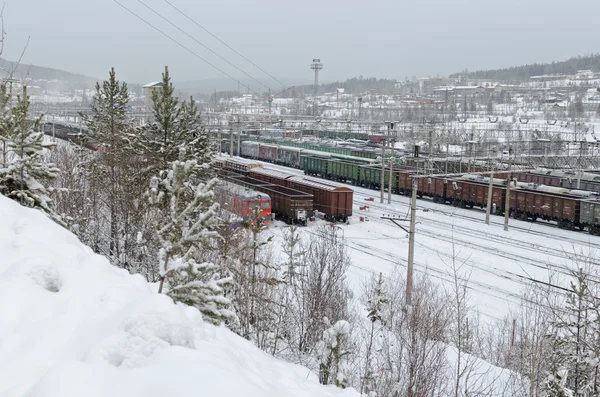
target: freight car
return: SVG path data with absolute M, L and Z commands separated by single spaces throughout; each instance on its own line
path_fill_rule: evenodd
M 221 173 L 220 177 L 228 181 L 241 186 L 247 187 L 270 196 L 271 202 L 271 211 L 275 218 L 282 220 L 287 223 L 292 223 L 305 225 L 309 217 L 313 211 L 313 196 L 309 194 L 282 186 L 247 177 L 244 175 L 236 174 L 230 173 Z
M 313 195 L 314 208 L 325 215 L 325 219 L 332 220 L 336 220 L 346 222 L 352 214 L 353 190 L 347 187 L 342 186 L 315 179 L 310 179 L 265 168 L 260 169 L 256 168 L 249 171 L 249 176 L 256 179 L 290 188 Z
M 252 168 L 259 168 L 264 166 L 260 163 L 247 163 L 234 158 L 230 158 L 226 159 L 218 159 L 215 161 L 215 165 L 220 168 L 229 170 L 230 171 L 245 174 Z
M 556 187 L 561 186 L 561 180 L 560 176 L 552 175 L 544 173 L 528 172 L 512 172 L 512 178 L 520 182 L 534 183 L 539 185 L 556 186 Z

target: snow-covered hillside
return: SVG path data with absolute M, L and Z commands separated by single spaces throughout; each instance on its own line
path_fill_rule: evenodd
M 40 212 L 24 208 L 0 195 L 0 396 L 161 396 L 207 395 L 214 396 L 358 396 L 353 389 L 342 390 L 331 386 L 321 386 L 308 369 L 275 359 L 224 328 L 217 328 L 203 322 L 197 310 L 173 303 L 169 297 L 157 294 L 143 278 L 112 267 L 105 258 L 95 254 L 72 234 L 56 225 Z

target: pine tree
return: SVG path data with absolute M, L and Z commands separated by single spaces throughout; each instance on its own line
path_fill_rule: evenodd
M 134 161 L 129 151 L 132 126 L 132 121 L 127 114 L 129 95 L 127 84 L 117 81 L 114 68 L 111 68 L 108 81 L 96 84 L 96 91 L 91 106 L 91 115 L 81 114 L 88 131 L 87 141 L 98 148 L 98 154 L 82 165 L 90 185 L 100 189 L 100 200 L 95 202 L 99 207 L 94 210 L 98 213 L 108 211 L 108 215 L 100 217 L 108 219 L 108 238 L 103 239 L 108 245 L 108 249 L 101 249 L 102 253 L 108 256 L 114 265 L 127 268 L 131 267 L 136 229 L 133 225 L 143 209 L 134 209 L 133 201 L 143 194 L 146 185 L 136 184 L 134 180 Z
M 588 275 L 580 270 L 575 274 L 576 283 L 571 282 L 571 287 L 567 295 L 565 314 L 561 314 L 552 324 L 554 332 L 548 336 L 552 343 L 551 370 L 548 376 L 546 386 L 550 396 L 580 396 L 585 397 L 599 395 L 600 389 L 597 378 L 600 368 L 598 353 L 598 338 L 600 331 L 597 314 L 600 306 L 596 299 L 590 294 Z
M 233 272 L 234 276 L 234 304 L 239 321 L 238 333 L 245 338 L 252 340 L 260 349 L 272 351 L 274 346 L 278 342 L 275 338 L 278 319 L 277 315 L 279 307 L 279 287 L 282 282 L 278 276 L 278 267 L 273 265 L 263 254 L 263 248 L 272 241 L 272 237 L 264 238 L 263 232 L 266 228 L 259 216 L 260 207 L 255 206 L 245 224 L 246 242 L 240 249 L 240 255 L 236 267 Z
M 332 327 L 326 317 L 324 321 L 327 328 L 323 333 L 323 338 L 317 347 L 320 360 L 319 371 L 319 380 L 321 384 L 334 384 L 339 387 L 344 388 L 348 387 L 348 380 L 349 370 L 347 360 L 347 356 L 352 352 L 347 348 L 350 329 L 350 324 L 344 320 L 339 320 Z
M 40 208 L 52 219 L 64 227 L 64 223 L 52 207 L 52 200 L 49 196 L 53 189 L 44 187 L 43 182 L 52 180 L 58 176 L 59 170 L 52 164 L 46 162 L 43 158 L 43 151 L 53 148 L 55 143 L 44 143 L 44 132 L 35 130 L 39 125 L 41 118 L 39 118 L 31 125 L 27 119 L 30 102 L 25 85 L 22 94 L 17 97 L 17 101 L 2 121 L 2 133 L 4 148 L 3 165 L 0 169 L 0 193 L 14 200 L 27 207 Z M 0 101 L 7 99 L 7 91 L 0 92 Z
M 363 373 L 361 385 L 361 393 L 368 393 L 374 389 L 374 382 L 375 378 L 372 372 L 372 355 L 376 338 L 383 323 L 383 317 L 382 312 L 383 306 L 389 302 L 383 287 L 384 282 L 382 273 L 380 273 L 377 279 L 373 278 L 367 287 L 366 296 L 366 307 L 368 312 L 367 316 L 370 322 L 367 339 L 367 344 L 365 354 L 365 367 Z
M 142 127 L 138 132 L 135 144 L 136 151 L 145 159 L 147 172 L 151 175 L 155 175 L 160 171 L 166 169 L 170 163 L 178 158 L 180 148 L 185 147 L 188 158 L 194 158 L 198 160 L 197 168 L 194 172 L 194 176 L 205 176 L 210 173 L 209 164 L 214 155 L 209 142 L 209 133 L 201 124 L 198 109 L 193 99 L 179 103 L 178 98 L 174 96 L 174 88 L 166 66 L 160 89 L 152 93 L 152 102 L 153 122 L 147 126 Z
M 196 160 L 187 158 L 184 148 L 180 148 L 179 160 L 173 161 L 170 169 L 164 178 L 154 177 L 151 182 L 151 202 L 160 214 L 160 218 L 164 223 L 160 224 L 157 233 L 160 247 L 159 254 L 160 284 L 158 293 L 165 291 L 173 300 L 198 308 L 207 322 L 217 325 L 234 318 L 230 300 L 224 297 L 223 290 L 230 285 L 233 280 L 229 277 L 221 277 L 219 269 L 215 264 L 202 261 L 203 252 L 219 236 L 213 229 L 218 221 L 215 217 L 219 207 L 214 201 L 213 189 L 217 182 L 215 178 L 205 183 L 201 183 L 195 187 L 190 183 L 193 172 L 198 165 Z M 194 194 L 187 194 L 190 189 Z

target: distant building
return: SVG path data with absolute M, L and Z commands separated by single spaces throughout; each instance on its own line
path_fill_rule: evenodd
M 161 89 L 162 87 L 162 81 L 158 81 L 160 82 L 154 82 L 147 84 L 142 87 L 144 91 L 144 93 L 146 100 L 146 106 L 149 108 L 153 107 L 152 106 L 152 93 Z
M 440 87 L 433 89 L 433 94 L 437 96 L 454 95 L 469 96 L 481 94 L 485 93 L 486 88 L 482 86 L 448 86 L 446 87 Z

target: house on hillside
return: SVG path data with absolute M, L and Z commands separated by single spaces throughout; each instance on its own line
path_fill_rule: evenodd
M 162 88 L 162 81 L 158 81 L 160 82 L 154 82 L 147 84 L 142 87 L 143 89 L 146 100 L 146 106 L 151 109 L 152 103 L 152 92 L 157 91 Z

